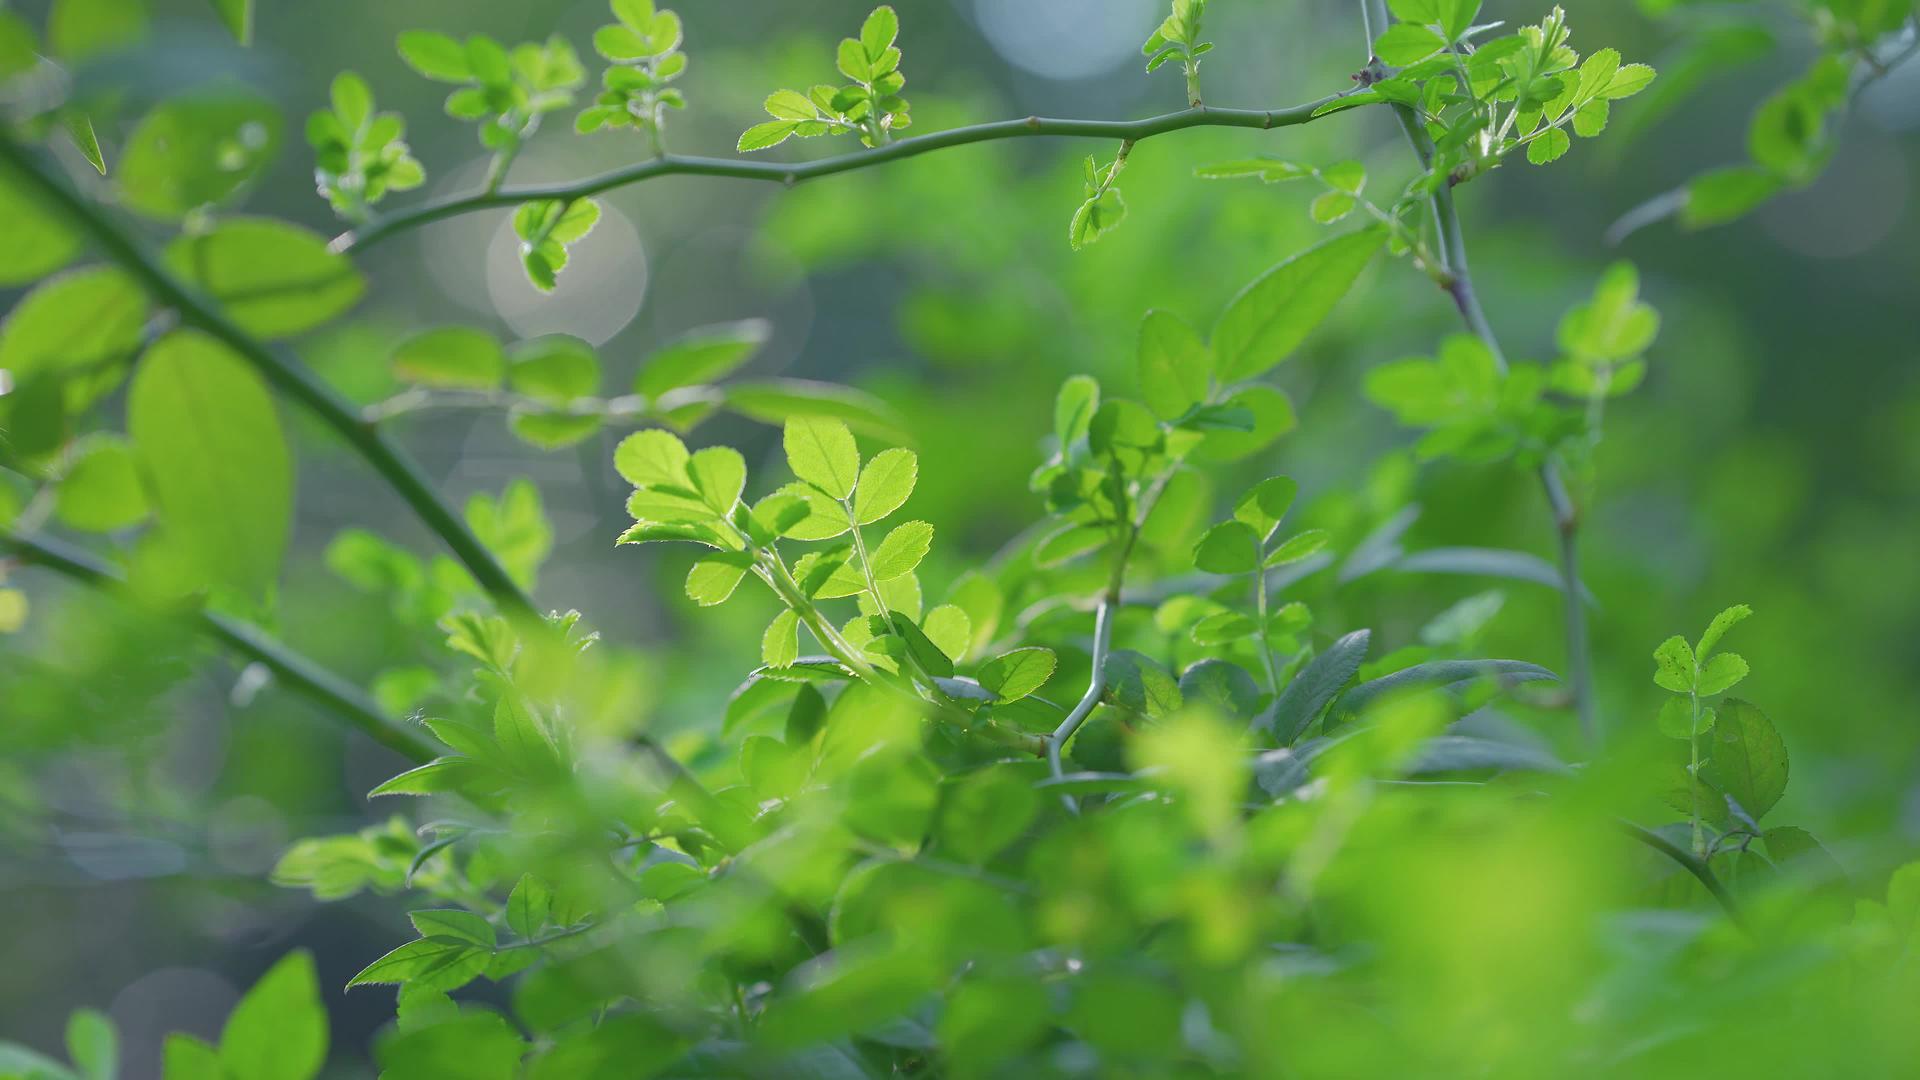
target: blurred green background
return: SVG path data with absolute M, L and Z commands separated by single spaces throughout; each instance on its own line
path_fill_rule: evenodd
M 1824 179 L 1730 228 L 1692 234 L 1656 224 L 1609 248 L 1603 235 L 1617 216 L 1702 169 L 1740 156 L 1747 109 L 1799 61 L 1790 31 L 1772 56 L 1711 83 L 1655 124 L 1635 123 L 1644 99 L 1620 107 L 1614 132 L 1548 168 L 1505 168 L 1461 191 L 1479 289 L 1511 355 L 1546 355 L 1558 318 L 1614 259 L 1632 259 L 1665 321 L 1646 385 L 1610 411 L 1583 540 L 1603 722 L 1615 733 L 1649 729 L 1661 695 L 1648 681 L 1651 647 L 1738 601 L 1759 613 L 1739 634 L 1754 673 L 1743 693 L 1766 707 L 1790 745 L 1794 780 L 1779 817 L 1810 827 L 1851 867 L 1879 867 L 1920 840 L 1920 344 L 1920 219 L 1920 66 L 1910 65 L 1862 98 Z M 1261 152 L 1323 164 L 1358 155 L 1384 191 L 1412 173 L 1391 118 L 1369 109 L 1276 133 L 1198 128 L 1140 144 L 1121 182 L 1131 213 L 1120 229 L 1078 253 L 1066 241 L 1084 154 L 1111 147 L 1054 140 L 975 145 L 797 188 L 678 177 L 615 191 L 554 295 L 536 295 L 520 274 L 505 210 L 446 221 L 379 246 L 362 262 L 372 284 L 358 320 L 299 345 L 310 364 L 361 401 L 388 393 L 387 348 L 410 330 L 461 321 L 517 337 L 564 330 L 600 345 L 618 385 L 650 347 L 703 323 L 765 316 L 775 333 L 750 370 L 855 383 L 908 416 L 923 463 L 912 513 L 937 524 L 941 540 L 923 574 L 934 594 L 1039 516 L 1026 486 L 1061 378 L 1080 371 L 1130 390 L 1135 327 L 1149 306 L 1204 324 L 1255 273 L 1320 238 L 1301 188 L 1196 181 L 1193 165 Z M 0 922 L 10 930 L 0 982 L 0 1037 L 52 1049 L 73 1007 L 108 1008 L 126 1033 L 129 1076 L 155 1075 L 162 1030 L 214 1031 L 240 989 L 292 944 L 312 945 L 331 989 L 393 943 L 398 904 L 367 898 L 324 908 L 263 878 L 287 840 L 385 817 L 362 793 L 394 770 L 389 755 L 332 727 L 302 703 L 43 574 L 20 574 L 36 613 L 1 649 L 71 673 L 84 686 L 57 716 L 17 712 L 0 684 L 0 723 L 41 729 L 52 752 L 0 764 Z M 487 33 L 511 42 L 564 33 L 584 52 L 603 3 L 262 2 L 253 50 L 235 48 L 197 2 L 159 0 L 147 44 L 79 70 L 80 85 L 118 88 L 125 124 L 154 102 L 210 80 L 239 80 L 280 104 L 290 119 L 276 162 L 247 208 L 334 232 L 297 127 L 343 67 L 365 75 L 384 108 L 402 110 L 429 184 L 388 206 L 477 188 L 486 160 L 470 129 L 440 116 L 441 91 L 401 65 L 390 42 L 404 28 Z M 679 588 L 688 556 L 611 545 L 626 520 L 607 436 L 549 455 L 509 438 L 499 416 L 457 413 L 411 419 L 403 436 L 454 500 L 531 477 L 555 526 L 555 552 L 535 594 L 544 607 L 581 609 L 612 641 L 638 650 L 647 723 L 693 753 L 758 653 L 762 600 L 693 615 Z M 1005 116 L 1138 117 L 1182 106 L 1178 77 L 1141 74 L 1138 44 L 1163 14 L 1155 0 L 907 0 L 898 4 L 916 133 Z M 1403 264 L 1381 261 L 1280 377 L 1301 426 L 1240 476 L 1295 475 L 1306 498 L 1361 487 L 1410 438 L 1358 392 L 1370 366 L 1430 349 L 1458 323 L 1445 297 Z M 432 542 L 328 435 L 290 411 L 300 467 L 297 531 L 276 630 L 339 670 L 363 677 L 422 647 L 387 624 L 380 601 L 341 587 L 320 556 L 340 528 L 366 525 L 425 552 Z M 726 156 L 770 89 L 828 79 L 832 40 L 857 26 L 868 5 L 824 0 L 688 0 L 689 108 L 668 130 L 673 150 Z M 1209 102 L 1250 107 L 1288 106 L 1343 88 L 1365 58 L 1354 5 L 1340 0 L 1220 1 L 1210 13 Z M 1530 475 L 1447 465 L 1419 473 L 1411 547 L 1486 544 L 1550 553 L 1551 527 Z M 647 153 L 635 135 L 571 136 L 562 113 L 514 165 L 513 182 L 555 181 L 615 167 Z M 1562 667 L 1557 595 L 1511 582 L 1485 651 Z M 1369 599 L 1377 634 L 1403 644 L 1424 621 L 1486 582 L 1403 575 Z M 1676 31 L 1623 3 L 1575 3 L 1576 46 L 1605 42 L 1658 66 Z M 383 992 L 331 992 L 340 1070 L 390 1012 Z M 777 431 L 721 417 L 692 440 L 738 445 L 752 463 L 778 460 Z M 1491 18 L 1538 19 L 1537 5 L 1491 2 Z M 776 157 L 845 151 L 819 142 L 781 146 Z M 43 4 L 14 6 L 38 25 Z

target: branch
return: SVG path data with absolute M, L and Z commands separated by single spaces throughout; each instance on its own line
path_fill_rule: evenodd
M 1558 466 L 1550 460 L 1539 467 L 1538 476 L 1555 522 L 1559 548 L 1558 566 L 1564 600 L 1564 617 L 1568 654 L 1568 676 L 1583 737 L 1589 747 L 1598 747 L 1599 737 L 1582 586 L 1579 574 L 1577 546 L 1578 515 Z M 1445 272 L 1445 287 L 1470 332 L 1485 344 L 1502 373 L 1509 365 L 1474 288 L 1462 230 L 1450 184 L 1440 184 L 1429 199 Z M 1394 105 L 1394 112 L 1422 168 L 1431 168 L 1433 149 L 1426 132 L 1408 106 Z M 1382 0 L 1361 0 L 1360 9 L 1370 48 L 1376 33 L 1384 30 L 1389 20 Z
M 1616 824 L 1624 833 L 1673 860 L 1695 877 L 1724 909 L 1732 922 L 1743 930 L 1749 930 L 1738 903 L 1706 862 L 1673 843 L 1659 833 L 1624 819 L 1619 819 Z
M 418 734 L 389 720 L 359 688 L 322 667 L 250 623 L 203 610 L 191 616 L 197 628 L 239 654 L 263 665 L 294 690 L 333 712 L 373 739 L 419 763 L 435 758 L 437 752 Z M 53 539 L 0 532 L 0 549 L 8 550 L 27 564 L 49 569 L 81 582 L 109 591 L 122 590 L 126 583 L 116 570 L 79 550 Z
M 960 145 L 1005 139 L 1039 136 L 1095 138 L 1135 142 L 1173 131 L 1208 126 L 1266 129 L 1303 125 L 1315 119 L 1315 110 L 1342 95 L 1334 95 L 1300 105 L 1272 110 L 1229 109 L 1200 106 L 1137 121 L 1091 120 L 1030 117 L 975 124 L 900 140 L 881 147 L 802 163 L 788 163 L 676 155 L 666 155 L 571 183 L 504 188 L 449 199 L 390 214 L 336 237 L 331 246 L 337 252 L 356 253 L 400 232 L 466 213 L 546 199 L 571 200 L 664 176 L 693 175 L 755 180 L 792 185 L 810 179 L 870 167 Z
M 354 406 L 295 359 L 274 350 L 239 328 L 211 302 L 174 276 L 160 260 L 142 249 L 130 233 L 100 208 L 72 188 L 37 156 L 8 136 L 0 135 L 0 158 L 90 236 L 102 254 L 138 280 L 161 305 L 175 309 L 183 323 L 210 335 L 255 368 L 270 384 L 316 414 L 380 474 L 429 529 L 439 537 L 502 608 L 514 614 L 538 616 L 531 601 L 459 517 L 442 502 L 419 467 L 374 426 L 363 421 Z

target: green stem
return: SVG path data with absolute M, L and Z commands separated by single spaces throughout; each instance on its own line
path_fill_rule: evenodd
M 176 310 L 182 323 L 206 333 L 250 364 L 274 387 L 314 413 L 374 468 L 432 532 L 436 533 L 496 603 L 512 614 L 538 617 L 532 602 L 466 525 L 439 497 L 420 468 L 374 426 L 362 420 L 354 406 L 293 358 L 274 351 L 238 327 L 211 302 L 183 283 L 158 259 L 141 248 L 129 232 L 62 180 L 42 161 L 8 136 L 0 136 L 0 158 L 90 236 L 103 255 L 137 279 L 160 304 Z
M 1583 590 L 1580 581 L 1577 544 L 1579 516 L 1557 463 L 1550 460 L 1541 466 L 1537 475 L 1552 513 L 1558 538 L 1558 565 L 1568 657 L 1569 682 L 1585 743 L 1592 749 L 1600 745 Z M 1507 360 L 1476 293 L 1468 263 L 1464 237 L 1450 185 L 1440 183 L 1429 200 L 1444 268 L 1444 286 L 1469 330 L 1486 345 L 1501 372 L 1507 370 Z M 1397 104 L 1392 108 L 1422 168 L 1431 168 L 1432 145 L 1409 108 Z M 1384 0 L 1361 0 L 1361 11 L 1369 42 L 1388 25 Z
M 1707 850 L 1700 805 L 1701 791 L 1699 772 L 1701 766 L 1699 736 L 1701 709 L 1697 688 L 1689 692 L 1690 706 L 1689 735 L 1689 801 L 1692 850 L 1697 858 L 1706 858 Z M 1696 688 L 1699 680 L 1699 665 L 1696 660 L 1694 678 Z
M 1681 848 L 1657 832 L 1623 819 L 1616 822 L 1618 827 L 1629 836 L 1666 856 L 1684 868 L 1700 882 L 1727 913 L 1736 926 L 1747 929 L 1740 906 L 1706 861 Z
M 1255 571 L 1257 624 L 1256 633 L 1260 655 L 1271 693 L 1277 700 L 1281 692 L 1278 668 L 1267 633 L 1269 597 L 1266 567 L 1263 565 Z
M 215 613 L 202 611 L 190 616 L 199 629 L 235 652 L 270 669 L 279 680 L 297 692 L 333 712 L 375 740 L 417 762 L 427 762 L 437 755 L 435 748 L 421 735 L 388 719 L 360 689 L 293 650 L 253 624 Z M 126 583 L 116 570 L 79 550 L 51 538 L 0 531 L 0 545 L 27 564 L 41 567 L 108 591 L 121 591 Z
M 574 199 L 665 176 L 680 175 L 712 176 L 765 181 L 791 185 L 815 178 L 866 168 L 954 146 L 1005 139 L 1040 136 L 1094 138 L 1136 141 L 1188 128 L 1214 126 L 1266 129 L 1303 125 L 1314 120 L 1314 110 L 1335 99 L 1335 95 L 1292 107 L 1270 110 L 1193 108 L 1136 121 L 1090 120 L 1030 117 L 977 124 L 890 142 L 877 148 L 803 163 L 786 163 L 666 154 L 596 176 L 564 184 L 505 188 L 433 202 L 381 217 L 366 226 L 341 234 L 332 243 L 334 251 L 358 252 L 398 233 L 454 216 L 541 199 Z

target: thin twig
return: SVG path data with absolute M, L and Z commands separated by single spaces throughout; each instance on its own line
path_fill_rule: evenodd
M 191 616 L 201 630 L 243 656 L 267 667 L 286 685 L 333 712 L 374 739 L 419 763 L 436 757 L 435 749 L 419 734 L 388 719 L 359 688 L 322 667 L 250 623 L 203 610 Z M 30 565 L 50 569 L 71 578 L 107 590 L 120 590 L 126 583 L 116 570 L 83 552 L 51 538 L 0 531 L 0 546 Z
M 0 134 L 0 158 L 90 236 L 102 254 L 134 277 L 159 303 L 176 311 L 182 323 L 209 335 L 253 367 L 270 384 L 314 413 L 377 471 L 429 529 L 434 531 L 500 607 L 517 615 L 538 616 L 533 602 L 461 519 L 440 498 L 419 466 L 373 425 L 363 421 L 353 405 L 294 358 L 270 348 L 232 322 L 215 303 L 185 284 L 157 257 L 149 253 L 105 210 L 78 193 L 43 160 L 9 136 Z
M 793 185 L 803 181 L 883 164 L 954 146 L 1013 138 L 1042 136 L 1099 138 L 1134 142 L 1186 128 L 1210 126 L 1268 129 L 1301 125 L 1315 120 L 1315 110 L 1339 96 L 1335 95 L 1291 107 L 1269 110 L 1197 107 L 1136 121 L 1092 120 L 1031 117 L 981 123 L 904 139 L 875 148 L 797 164 L 666 154 L 596 176 L 564 184 L 510 187 L 451 198 L 388 214 L 334 239 L 332 249 L 339 252 L 358 252 L 400 232 L 462 214 L 537 200 L 570 200 L 665 176 L 688 175 L 737 178 Z

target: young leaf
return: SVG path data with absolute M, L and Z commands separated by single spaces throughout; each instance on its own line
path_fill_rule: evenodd
M 695 563 L 689 572 L 685 585 L 687 596 L 701 606 L 713 606 L 726 602 L 752 567 L 751 558 L 744 553 L 726 552 L 704 557 Z
M 1654 653 L 1656 668 L 1654 680 L 1657 685 L 1672 692 L 1685 694 L 1693 691 L 1695 684 L 1695 659 L 1693 651 L 1684 638 L 1675 635 L 1662 643 Z
M 484 971 L 491 956 L 490 950 L 478 948 L 469 942 L 451 938 L 424 938 L 403 944 L 373 962 L 348 981 L 347 988 L 384 983 L 399 984 L 451 992 L 465 985 Z
M 1271 537 L 1292 506 L 1298 491 L 1297 483 L 1289 477 L 1277 476 L 1262 481 L 1247 491 L 1235 506 L 1234 518 L 1250 526 L 1262 542 Z
M 911 572 L 929 552 L 934 532 L 933 526 L 923 521 L 909 521 L 893 529 L 872 552 L 870 569 L 877 580 L 885 582 Z
M 497 939 L 495 931 L 485 918 L 468 911 L 457 909 L 428 909 L 409 913 L 409 920 L 421 936 L 451 938 L 489 949 L 494 947 Z
M 861 470 L 854 496 L 854 521 L 861 525 L 871 524 L 883 519 L 900 508 L 911 494 L 917 480 L 918 460 L 915 452 L 902 448 L 891 448 L 876 455 Z
M 852 433 L 844 423 L 833 419 L 808 416 L 795 416 L 784 425 L 783 443 L 790 468 L 797 478 L 816 487 L 833 499 L 844 500 L 853 493 L 859 475 L 860 459 Z
M 390 365 L 395 377 L 403 381 L 428 386 L 490 390 L 498 388 L 504 379 L 506 367 L 505 352 L 493 335 L 476 328 L 453 326 L 424 331 L 402 341 L 391 356 Z
M 1695 649 L 1695 656 L 1704 659 L 1710 657 L 1721 639 L 1728 630 L 1751 615 L 1753 610 L 1747 605 L 1742 604 L 1729 607 L 1716 615 L 1700 639 Z
M 1038 647 L 1026 647 L 1003 654 L 982 666 L 979 672 L 978 679 L 982 686 L 993 692 L 1002 703 L 1014 701 L 1034 693 L 1050 679 L 1057 665 L 1057 658 L 1052 650 Z
M 1209 388 L 1212 363 L 1207 347 L 1194 330 L 1177 316 L 1165 311 L 1150 311 L 1141 324 L 1138 349 L 1138 372 L 1147 405 L 1163 420 L 1177 419 L 1206 398 Z
M 765 343 L 770 334 L 770 324 L 760 318 L 694 330 L 655 351 L 646 358 L 634 383 L 635 392 L 653 399 L 680 387 L 715 382 L 739 368 Z
M 628 436 L 616 448 L 614 456 L 615 467 L 622 477 L 637 487 L 668 486 L 684 486 L 690 483 L 686 468 L 691 456 L 684 443 L 672 433 L 657 429 L 649 429 Z
M 508 928 L 525 940 L 535 936 L 547 921 L 551 902 L 551 893 L 547 886 L 531 874 L 523 874 L 509 895 L 505 915 Z
M 1720 653 L 1709 658 L 1701 667 L 1698 694 L 1704 697 L 1720 694 L 1742 681 L 1749 672 L 1749 666 L 1743 657 L 1733 653 Z
M 1321 529 L 1305 530 L 1288 539 L 1268 554 L 1263 565 L 1269 568 L 1300 561 L 1314 555 L 1324 548 L 1331 538 L 1327 530 Z
M 83 531 L 112 532 L 144 521 L 150 509 L 137 457 L 130 440 L 105 432 L 84 438 L 74 446 L 70 465 L 56 490 L 55 515 L 64 525 Z
M 1196 568 L 1209 573 L 1224 574 L 1238 574 L 1258 569 L 1260 557 L 1260 538 L 1253 528 L 1243 521 L 1235 520 L 1215 525 L 1204 534 L 1195 546 L 1193 555 Z
M 290 337 L 321 325 L 353 308 L 365 291 L 365 281 L 350 261 L 329 249 L 325 238 L 300 227 L 262 218 L 227 218 L 209 231 L 181 235 L 167 250 L 167 262 L 174 272 L 219 302 L 227 315 L 248 332 L 266 338 Z
M 257 1077 L 261 1080 L 310 1080 L 319 1073 L 327 1054 L 329 1023 L 322 1004 L 312 955 L 304 950 L 295 950 L 276 963 L 236 1005 L 223 1028 L 218 1049 L 219 1060 L 227 1076 Z
M 763 662 L 770 668 L 786 668 L 793 664 L 798 656 L 798 635 L 799 615 L 791 609 L 785 609 L 776 615 L 763 634 L 761 654 Z
M 272 396 L 254 369 L 210 337 L 178 329 L 157 342 L 142 360 L 128 395 L 128 429 L 147 468 L 153 497 L 170 549 L 192 576 L 178 584 L 189 588 L 216 581 L 259 596 L 275 581 L 291 529 L 293 468 Z
M 1212 341 L 1218 378 L 1227 383 L 1258 376 L 1291 355 L 1347 291 L 1384 241 L 1384 230 L 1370 228 L 1330 239 L 1272 268 L 1241 291 L 1226 307 L 1215 326 Z

